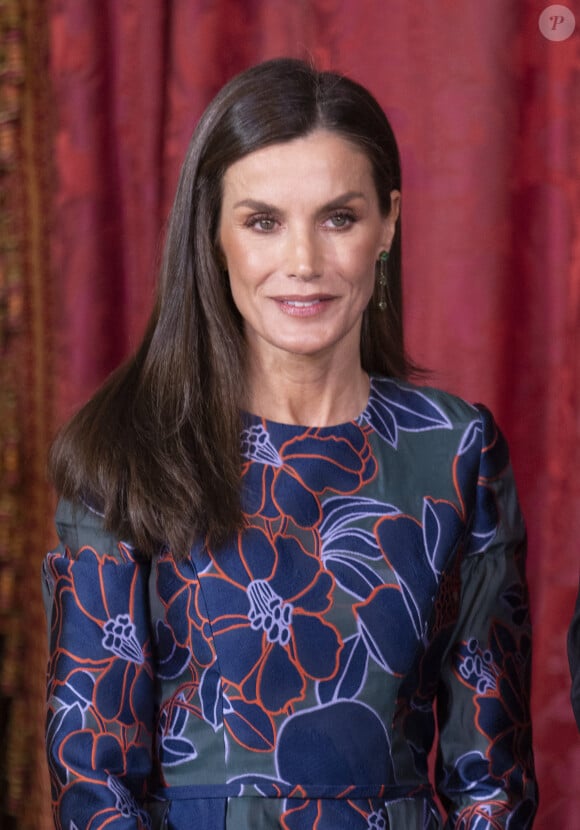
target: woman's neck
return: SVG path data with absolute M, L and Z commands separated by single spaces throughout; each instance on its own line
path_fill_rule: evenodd
M 358 359 L 347 366 L 289 355 L 288 359 L 274 361 L 269 365 L 254 360 L 248 368 L 248 395 L 243 408 L 265 419 L 281 423 L 324 427 L 344 423 L 356 419 L 367 406 L 370 386 L 369 377 L 363 370 Z

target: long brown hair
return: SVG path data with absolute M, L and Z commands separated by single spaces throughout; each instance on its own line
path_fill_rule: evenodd
M 168 226 L 156 302 L 143 341 L 135 354 L 118 369 L 60 433 L 51 450 L 50 473 L 60 495 L 74 502 L 88 502 L 104 513 L 105 527 L 150 555 L 165 544 L 178 556 L 186 556 L 194 539 L 203 536 L 217 544 L 243 526 L 240 498 L 240 422 L 239 405 L 245 350 L 242 321 L 232 299 L 216 246 L 223 176 L 230 164 L 262 147 L 303 137 L 319 127 L 336 133 L 361 146 L 371 163 L 381 210 L 385 216 L 390 210 L 390 191 L 401 189 L 400 164 L 396 142 L 387 118 L 371 94 L 359 84 L 333 72 L 319 72 L 300 60 L 281 58 L 256 65 L 232 79 L 208 106 L 193 135 L 183 166 Z M 404 351 L 401 315 L 401 238 L 398 224 L 389 259 L 389 301 L 387 311 L 379 311 L 373 299 L 364 314 L 361 337 L 361 364 L 366 371 L 402 378 L 413 369 Z

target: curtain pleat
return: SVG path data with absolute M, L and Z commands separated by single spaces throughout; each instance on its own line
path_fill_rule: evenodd
M 49 521 L 54 502 L 47 485 L 45 468 L 49 438 L 54 429 L 51 382 L 53 376 L 51 276 L 49 269 L 49 208 L 52 184 L 52 128 L 48 71 L 48 29 L 45 5 L 31 0 L 14 0 L 0 4 L 0 180 L 2 216 L 0 224 L 0 382 L 2 392 L 0 406 L 0 754 L 0 826 L 25 830 L 50 827 L 47 777 L 42 746 L 44 714 L 44 667 L 46 663 L 46 638 L 40 592 L 39 567 L 51 533 Z

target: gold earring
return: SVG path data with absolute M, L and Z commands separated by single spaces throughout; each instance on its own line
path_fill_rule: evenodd
M 385 250 L 379 254 L 378 265 L 378 282 L 379 290 L 378 307 L 381 311 L 385 311 L 387 307 L 387 293 L 386 288 L 388 280 L 387 275 L 387 263 L 389 256 L 389 252 Z

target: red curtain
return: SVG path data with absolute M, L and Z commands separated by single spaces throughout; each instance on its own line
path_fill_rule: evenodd
M 340 69 L 369 87 L 390 115 L 402 149 L 406 327 L 411 355 L 433 370 L 432 382 L 491 407 L 509 438 L 530 537 L 529 569 L 536 640 L 533 707 L 541 805 L 537 826 L 573 830 L 580 814 L 580 739 L 570 710 L 565 635 L 578 583 L 580 524 L 580 431 L 578 389 L 580 382 L 580 189 L 579 32 L 560 42 L 543 35 L 537 22 L 547 3 L 536 1 L 475 3 L 336 0 L 212 0 L 52 0 L 50 7 L 51 78 L 56 118 L 54 223 L 52 257 L 57 314 L 54 388 L 60 421 L 69 414 L 138 341 L 151 305 L 160 236 L 190 133 L 207 102 L 230 76 L 259 60 L 284 54 L 313 58 L 319 66 Z
M 48 229 L 52 191 L 50 127 L 51 115 L 48 64 L 48 28 L 45 5 L 32 0 L 6 0 L 0 3 L 0 827 L 4 830 L 43 830 L 48 788 L 44 768 L 44 752 L 40 740 L 44 719 L 44 671 L 46 648 L 39 568 L 51 527 L 52 497 L 46 483 L 46 456 L 54 424 L 52 412 L 51 313 L 51 283 L 49 266 Z

